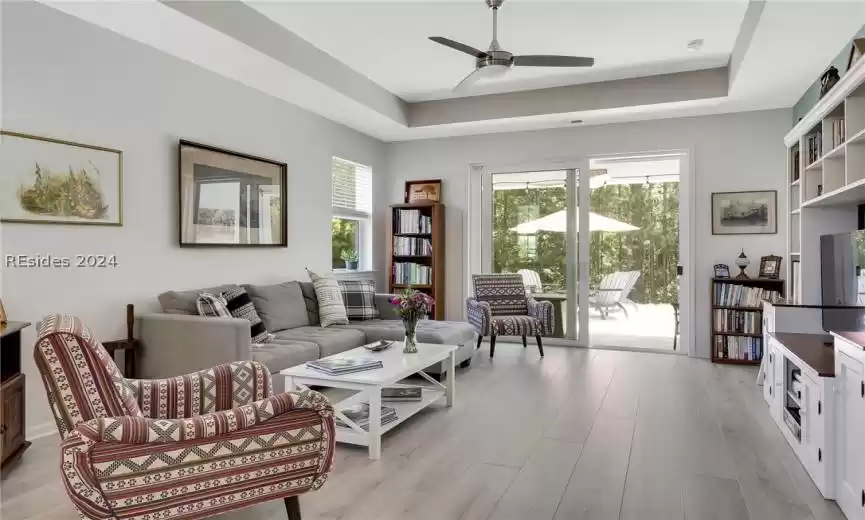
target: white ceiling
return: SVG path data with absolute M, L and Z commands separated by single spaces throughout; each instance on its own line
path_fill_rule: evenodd
M 165 0 L 88 2 L 57 0 L 41 0 L 48 5 L 156 48 L 382 140 L 390 141 L 562 127 L 579 118 L 587 125 L 791 107 L 865 22 L 864 0 L 682 0 L 674 1 L 644 0 L 507 0 L 501 12 L 500 43 L 511 52 L 592 55 L 598 60 L 593 70 L 565 71 L 558 69 L 514 70 L 512 76 L 469 93 L 474 96 L 495 92 L 505 97 L 482 117 L 469 100 L 425 101 L 450 97 L 450 88 L 472 69 L 472 58 L 426 40 L 429 35 L 443 36 L 485 48 L 491 36 L 491 17 L 482 0 L 306 1 L 245 2 L 229 0 L 200 3 Z M 720 66 L 729 68 L 729 90 L 699 96 L 700 85 L 668 73 Z M 593 106 L 593 94 L 569 90 L 565 93 L 538 89 L 597 81 L 591 92 L 620 92 L 606 107 Z M 437 103 L 452 104 L 426 108 L 446 112 L 458 109 L 463 117 L 429 124 L 415 123 L 412 117 L 418 107 Z M 658 74 L 652 88 L 629 92 L 614 80 Z M 644 93 L 682 91 L 662 101 L 648 101 Z M 706 40 L 700 52 L 687 51 L 687 41 L 697 38 Z M 545 103 L 557 95 L 566 102 L 552 109 Z M 507 111 L 520 103 L 524 116 Z M 531 92 L 500 94 L 530 88 Z
M 748 3 L 743 0 L 707 2 L 580 2 L 551 2 L 507 0 L 499 12 L 499 42 L 503 48 L 515 54 L 564 54 L 596 57 L 595 66 L 589 69 L 515 68 L 506 76 L 472 92 L 476 94 L 540 88 L 724 66 L 728 61 Z M 474 68 L 474 58 L 429 41 L 427 36 L 443 36 L 486 50 L 492 37 L 492 14 L 482 0 L 460 2 L 353 3 L 319 2 L 246 2 L 265 15 L 398 96 L 410 102 L 451 97 L 453 86 Z M 700 52 L 688 51 L 687 42 L 698 38 L 705 40 Z

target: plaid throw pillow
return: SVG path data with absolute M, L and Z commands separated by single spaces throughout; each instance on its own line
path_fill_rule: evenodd
M 200 316 L 207 317 L 232 317 L 227 307 L 227 302 L 223 295 L 204 292 L 198 294 L 196 301 L 196 307 Z
M 375 285 L 373 282 L 364 280 L 342 280 L 338 282 L 342 293 L 342 298 L 345 308 L 348 320 L 361 320 L 378 319 L 380 316 L 379 312 L 375 306 L 374 298 L 375 294 Z
M 267 342 L 271 337 L 256 310 L 249 296 L 243 288 L 238 287 L 222 293 L 222 297 L 226 300 L 226 306 L 232 317 L 247 319 L 250 323 L 251 342 L 254 344 Z

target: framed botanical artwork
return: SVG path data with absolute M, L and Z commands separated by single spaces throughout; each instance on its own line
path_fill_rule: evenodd
M 711 211 L 712 235 L 769 234 L 777 234 L 777 191 L 745 191 L 743 192 L 725 192 L 711 193 Z
M 179 187 L 179 239 L 181 247 L 209 246 L 258 247 L 287 247 L 286 220 L 286 198 L 287 164 L 280 162 L 185 140 L 180 140 L 178 153 Z
M 714 264 L 714 278 L 730 278 L 730 272 L 728 264 Z
M 122 225 L 122 154 L 120 150 L 56 139 L 0 130 L 0 203 L 0 219 L 4 222 L 47 224 Z
M 758 278 L 779 279 L 782 258 L 779 256 L 769 255 L 761 257 Z
M 441 192 L 442 182 L 440 179 L 433 180 L 405 181 L 405 203 L 420 202 L 441 202 L 442 193 Z

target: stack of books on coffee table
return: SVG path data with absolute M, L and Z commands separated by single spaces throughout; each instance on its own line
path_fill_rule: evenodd
M 381 361 L 370 358 L 356 358 L 334 356 L 308 362 L 307 361 L 306 366 L 329 375 L 338 375 L 381 368 L 383 365 Z
M 369 431 L 369 403 L 362 403 L 351 408 L 342 410 L 342 413 L 350 420 L 365 431 Z M 387 406 L 381 406 L 381 424 L 384 425 L 396 421 L 398 417 L 395 409 Z M 349 427 L 340 417 L 336 417 L 335 421 L 337 426 L 344 427 Z

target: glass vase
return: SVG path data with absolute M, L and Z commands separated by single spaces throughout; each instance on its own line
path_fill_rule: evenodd
M 418 352 L 416 338 L 416 332 L 417 320 L 404 319 L 403 322 L 405 330 L 404 347 L 403 352 L 407 354 L 413 354 Z

